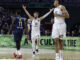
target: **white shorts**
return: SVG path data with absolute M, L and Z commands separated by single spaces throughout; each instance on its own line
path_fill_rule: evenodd
M 34 39 L 32 38 L 36 39 L 40 38 L 40 31 L 32 31 L 31 34 L 31 39 Z
M 52 38 L 55 38 L 53 39 L 58 38 L 63 39 L 63 37 L 66 37 L 66 24 L 64 23 L 54 23 L 52 29 Z

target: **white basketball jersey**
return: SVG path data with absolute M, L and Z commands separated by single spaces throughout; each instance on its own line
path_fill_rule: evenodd
M 32 24 L 32 31 L 36 31 L 34 32 L 40 31 L 40 19 L 38 17 L 37 19 L 33 19 Z
M 65 23 L 65 18 L 63 17 L 54 17 L 54 23 Z M 61 5 L 60 5 L 54 9 L 54 14 L 57 14 L 62 15 L 63 13 L 61 10 Z

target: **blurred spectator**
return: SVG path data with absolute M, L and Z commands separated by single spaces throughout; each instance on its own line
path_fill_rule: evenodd
M 0 34 L 4 34 L 4 32 L 2 28 Z
M 78 35 L 80 38 L 80 29 L 79 27 Z
M 0 31 L 2 28 L 2 22 L 0 17 Z
M 7 23 L 6 23 L 2 26 L 2 30 L 4 31 L 1 31 L 5 34 L 7 34 L 7 33 L 9 29 L 9 27 Z
M 11 16 L 8 16 L 7 18 L 7 22 L 9 26 L 11 25 L 12 21 Z
M 65 35 L 70 36 L 70 32 L 66 32 L 68 33 Z
M 72 30 L 71 34 L 72 38 L 73 36 L 77 36 L 77 35 L 74 30 L 73 32 Z
M 12 19 L 11 19 L 14 15 L 15 17 L 15 10 L 11 10 L 7 9 L 8 11 L 3 14 L 0 14 L 0 33 L 3 34 L 7 34 L 8 31 L 12 22 Z M 40 31 L 41 29 L 41 35 L 46 36 L 44 35 L 49 36 L 51 35 L 51 29 L 52 25 L 51 23 L 50 22 L 50 21 L 53 23 L 54 22 L 54 18 L 50 18 L 52 17 L 48 18 L 52 20 L 50 20 L 49 21 L 49 22 L 47 20 L 48 20 L 47 18 L 45 19 L 44 22 L 40 22 L 42 23 L 41 26 L 42 24 Z M 67 32 L 67 36 L 74 36 L 72 37 L 76 36 L 80 36 L 80 24 L 74 24 L 76 25 L 72 24 L 71 27 L 67 27 L 71 30 Z M 42 1 L 46 1 L 46 2 L 50 0 L 30 0 L 33 1 L 37 2 Z M 46 23 L 44 23 L 45 21 L 46 20 L 47 23 L 49 23 L 51 24 L 51 25 L 49 25 L 45 26 L 46 24 Z M 40 16 L 41 15 L 45 12 L 46 12 L 44 8 L 41 14 L 40 12 Z M 25 16 L 27 15 L 23 14 L 22 10 L 21 13 L 22 17 L 23 15 Z M 34 10 L 31 10 L 32 14 Z M 40 9 L 40 11 L 41 11 L 41 10 Z
M 48 31 L 46 29 L 45 31 L 45 35 L 47 36 L 48 35 Z

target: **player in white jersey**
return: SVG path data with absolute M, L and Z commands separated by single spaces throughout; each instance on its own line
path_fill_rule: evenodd
M 63 5 L 60 4 L 60 0 L 55 0 L 54 3 L 55 8 L 54 11 L 54 22 L 52 30 L 52 38 L 54 39 L 55 43 L 55 48 L 56 56 L 56 60 L 63 60 L 63 51 L 62 53 L 63 47 L 63 37 L 67 36 L 66 35 L 66 29 L 65 18 L 69 18 L 69 15 L 66 9 Z
M 25 12 L 28 16 L 30 19 L 31 21 L 32 19 L 32 30 L 31 34 L 32 44 L 33 56 L 35 56 L 35 53 L 38 53 L 39 44 L 40 38 L 40 24 L 41 20 L 42 20 L 48 16 L 53 10 L 52 8 L 48 13 L 47 13 L 43 16 L 39 18 L 38 17 L 39 13 L 38 15 L 38 12 L 35 12 L 33 15 L 35 16 L 31 16 L 28 11 L 27 11 L 25 6 L 24 5 L 22 6 Z M 35 40 L 37 40 L 37 44 L 35 48 Z

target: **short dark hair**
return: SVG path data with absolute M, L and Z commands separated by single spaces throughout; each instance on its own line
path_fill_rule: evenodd
M 60 0 L 56 0 L 54 1 L 59 1 L 59 3 L 60 5 L 62 1 Z
M 18 10 L 15 12 L 19 15 L 20 15 L 20 11 Z

